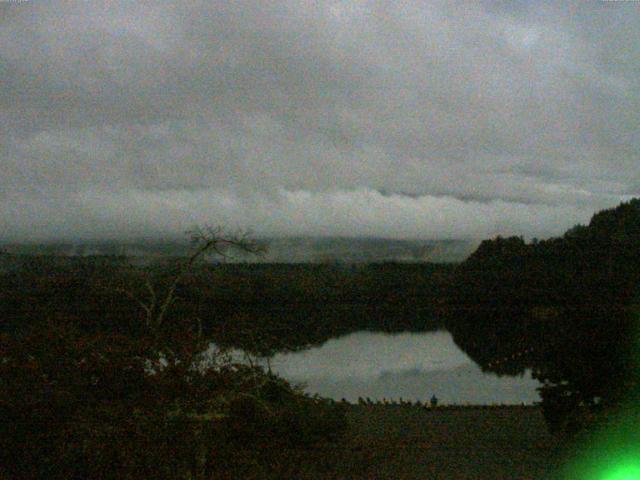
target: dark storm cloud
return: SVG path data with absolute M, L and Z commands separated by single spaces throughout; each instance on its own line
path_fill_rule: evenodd
M 640 191 L 639 140 L 640 7 L 631 2 L 569 3 L 489 2 L 485 3 L 350 1 L 232 2 L 111 2 L 17 3 L 0 5 L 0 191 L 3 198 L 0 219 L 5 238 L 85 237 L 177 233 L 195 223 L 222 223 L 250 227 L 265 234 L 323 234 L 437 238 L 486 236 L 497 234 L 552 235 L 588 218 L 595 210 L 613 205 Z

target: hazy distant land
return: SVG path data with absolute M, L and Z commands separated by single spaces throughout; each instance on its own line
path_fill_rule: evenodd
M 237 257 L 229 261 L 283 263 L 359 263 L 396 262 L 461 262 L 477 247 L 477 242 L 468 240 L 404 240 L 358 237 L 286 237 L 284 238 L 264 238 L 260 240 L 268 247 L 265 255 L 258 257 Z M 4 244 L 3 248 L 9 253 L 18 254 L 41 254 L 75 256 L 106 255 L 123 255 L 129 257 L 142 257 L 185 256 L 189 251 L 189 244 L 183 240 L 163 239 L 136 239 L 123 241 L 93 241 Z

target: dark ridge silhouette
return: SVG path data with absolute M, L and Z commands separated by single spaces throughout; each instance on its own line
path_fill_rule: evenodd
M 470 257 L 456 268 L 449 292 L 446 325 L 458 345 L 485 370 L 501 374 L 516 375 L 531 367 L 534 376 L 544 384 L 540 391 L 549 425 L 561 427 L 577 411 L 592 410 L 616 404 L 637 385 L 632 360 L 640 287 L 640 200 L 634 199 L 615 208 L 594 214 L 588 226 L 577 225 L 558 238 L 527 243 L 521 237 L 501 238 L 484 241 Z

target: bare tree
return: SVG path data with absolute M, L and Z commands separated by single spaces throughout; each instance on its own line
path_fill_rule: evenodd
M 136 302 L 145 314 L 145 323 L 149 332 L 158 340 L 169 311 L 176 301 L 176 290 L 198 263 L 204 261 L 208 255 L 214 255 L 225 260 L 231 258 L 236 254 L 263 255 L 266 251 L 266 245 L 253 238 L 249 231 L 228 232 L 221 227 L 199 226 L 185 232 L 190 236 L 191 250 L 188 256 L 180 263 L 177 271 L 169 281 L 168 287 L 163 291 L 152 280 L 148 273 L 143 280 L 146 292 L 144 297 L 136 294 L 130 285 L 120 285 L 116 290 Z M 200 337 L 202 332 L 201 320 L 197 318 L 198 324 L 198 330 Z
M 222 227 L 204 226 L 206 227 L 197 227 L 187 232 L 190 236 L 192 248 L 192 253 L 183 263 L 170 285 L 164 298 L 159 307 L 157 314 L 150 316 L 152 329 L 157 332 L 162 326 L 168 310 L 175 300 L 175 292 L 177 287 L 194 265 L 208 254 L 213 253 L 225 259 L 229 258 L 234 251 L 246 254 L 262 254 L 266 251 L 266 247 L 251 237 L 249 232 L 226 233 Z M 155 302 L 156 297 L 154 293 L 150 298 Z M 157 303 L 153 303 L 154 308 Z

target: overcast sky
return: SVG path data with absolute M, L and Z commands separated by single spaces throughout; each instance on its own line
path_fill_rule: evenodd
M 195 1 L 171 3 L 157 1 L 52 3 L 26 0 L 0 4 L 0 236 L 7 241 L 178 234 L 197 223 L 249 228 L 262 235 L 361 235 L 400 238 L 476 238 L 513 234 L 543 237 L 559 234 L 576 223 L 586 223 L 594 212 L 640 193 L 640 2 L 603 1 L 590 3 L 403 1 Z

